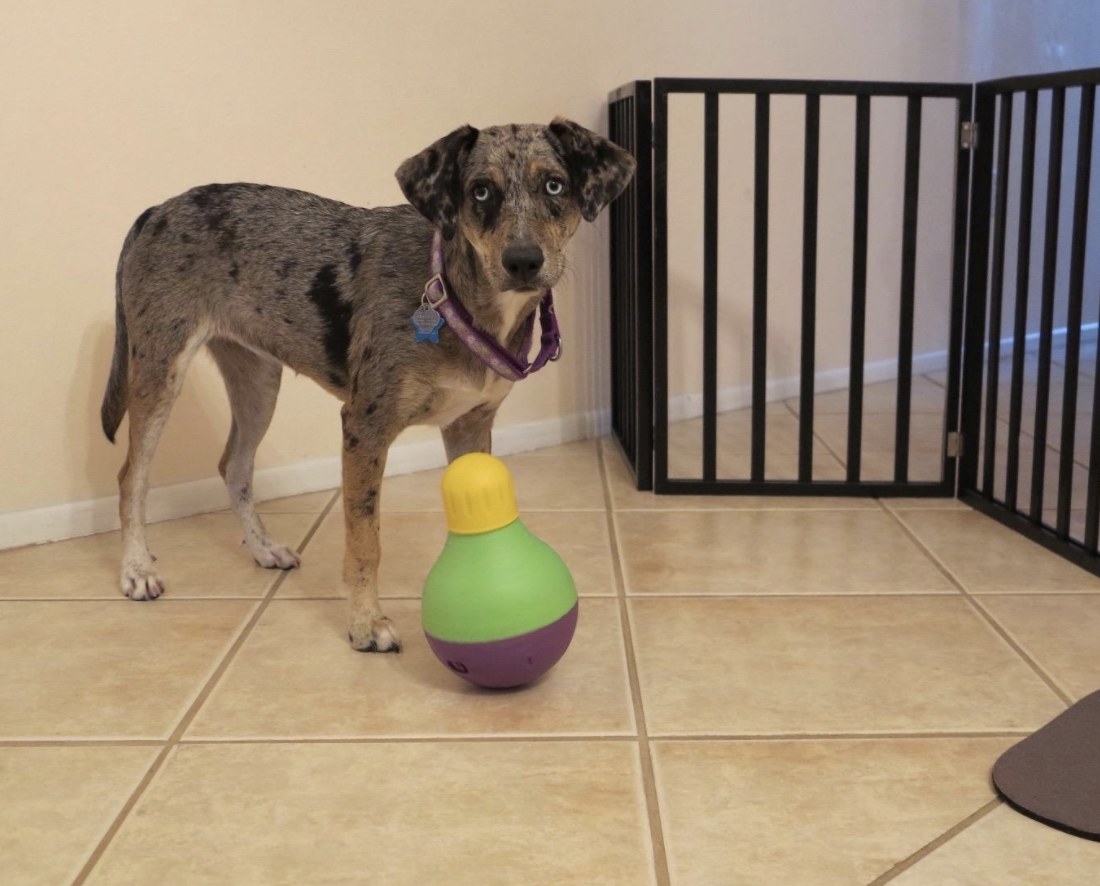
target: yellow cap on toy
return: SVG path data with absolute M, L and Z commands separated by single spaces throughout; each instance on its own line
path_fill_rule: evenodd
M 503 461 L 484 453 L 470 453 L 455 460 L 445 471 L 442 481 L 442 492 L 448 528 L 452 533 L 469 535 L 487 532 L 507 526 L 518 518 L 519 512 L 512 478 Z

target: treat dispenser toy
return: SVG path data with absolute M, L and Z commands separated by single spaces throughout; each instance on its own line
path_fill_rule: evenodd
M 572 639 L 578 618 L 578 596 L 572 576 L 561 558 L 545 543 L 532 534 L 520 520 L 512 477 L 503 462 L 489 454 L 473 453 L 457 458 L 443 474 L 442 491 L 449 533 L 445 546 L 425 581 L 422 603 L 422 624 L 432 651 L 452 672 L 481 687 L 504 688 L 528 684 L 545 673 L 563 656 Z

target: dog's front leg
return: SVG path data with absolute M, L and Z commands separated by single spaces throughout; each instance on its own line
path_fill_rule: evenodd
M 375 402 L 364 406 L 353 402 L 342 408 L 343 436 L 343 484 L 346 537 L 343 582 L 349 605 L 348 635 L 352 646 L 358 651 L 381 652 L 400 651 L 400 639 L 392 621 L 381 612 L 378 593 L 378 572 L 381 550 L 379 537 L 380 523 L 381 486 L 388 448 L 394 435 L 388 432 L 393 423 L 380 421 L 377 416 L 378 408 Z
M 442 434 L 448 463 L 465 454 L 476 452 L 491 453 L 491 431 L 497 410 L 496 406 L 482 405 L 459 417 L 449 425 L 442 429 Z

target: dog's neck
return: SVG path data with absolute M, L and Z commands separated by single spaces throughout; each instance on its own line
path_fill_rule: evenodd
M 443 244 L 445 275 L 453 295 L 460 300 L 472 316 L 477 327 L 507 347 L 521 336 L 524 322 L 537 306 L 543 293 L 524 293 L 513 291 L 499 291 L 492 286 L 485 275 L 474 247 L 458 232 L 452 240 Z

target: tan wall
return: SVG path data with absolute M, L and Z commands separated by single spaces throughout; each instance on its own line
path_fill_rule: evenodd
M 252 180 L 303 188 L 362 205 L 386 205 L 402 200 L 392 174 L 400 161 L 460 123 L 548 120 L 558 112 L 599 127 L 606 88 L 635 73 L 634 64 L 599 51 L 613 42 L 615 17 L 626 4 L 607 4 L 607 14 L 586 15 L 587 4 L 481 3 L 475 16 L 457 4 L 333 2 L 5 3 L 0 14 L 0 130 L 5 171 L 0 188 L 0 289 L 11 314 L 0 337 L 4 387 L 0 513 L 113 494 L 121 451 L 106 442 L 98 428 L 98 407 L 113 344 L 113 266 L 129 223 L 146 207 L 197 183 Z M 604 398 L 607 371 L 596 344 L 605 336 L 602 233 L 589 227 L 578 238 L 574 255 L 577 271 L 559 297 L 570 358 L 530 384 L 506 406 L 503 422 L 515 423 L 595 409 Z M 224 392 L 213 366 L 203 357 L 194 368 L 176 407 L 155 464 L 154 485 L 213 476 L 229 422 Z M 262 467 L 339 454 L 338 412 L 331 397 L 288 373 L 273 426 L 259 454 Z
M 112 495 L 121 452 L 105 442 L 98 428 L 98 406 L 111 352 L 114 266 L 120 242 L 133 218 L 146 207 L 197 183 L 251 180 L 299 187 L 362 205 L 384 205 L 401 199 L 391 173 L 400 161 L 455 125 L 548 119 L 557 112 L 602 129 L 606 90 L 630 78 L 666 75 L 916 78 L 951 79 L 962 71 L 960 14 L 954 4 L 837 0 L 803 0 L 548 2 L 485 0 L 479 3 L 226 0 L 182 3 L 56 0 L 0 6 L 0 287 L 7 317 L 0 335 L 0 452 L 0 514 Z M 607 408 L 605 220 L 577 236 L 573 280 L 559 292 L 568 359 L 515 391 L 501 415 L 504 427 Z M 155 464 L 154 484 L 212 477 L 228 422 L 224 395 L 212 366 L 202 360 L 187 382 Z M 285 465 L 338 453 L 337 411 L 331 397 L 289 376 L 259 466 Z

